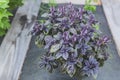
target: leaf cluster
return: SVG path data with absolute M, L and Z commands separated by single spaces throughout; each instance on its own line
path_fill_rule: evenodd
M 83 75 L 91 76 L 91 75 L 95 76 L 97 73 L 99 69 L 99 67 L 101 67 L 108 58 L 109 54 L 107 53 L 108 45 L 108 44 L 110 40 L 107 36 L 101 36 L 99 32 L 100 32 L 99 27 L 99 23 L 96 19 L 94 14 L 91 11 L 87 10 L 86 10 L 82 7 L 76 7 L 70 3 L 71 4 L 66 4 L 62 6 L 56 6 L 58 7 L 51 6 L 49 10 L 41 15 L 41 19 L 39 22 L 37 21 L 32 30 L 31 33 L 33 36 L 37 36 L 36 38 L 36 42 L 35 42 L 39 47 L 43 47 L 46 51 L 46 52 L 42 58 L 40 65 L 41 68 L 45 67 L 51 72 L 56 68 L 59 66 L 62 68 L 62 72 L 69 74 L 70 77 L 72 77 L 76 75 L 76 73 L 80 72 Z
M 14 9 L 20 5 L 22 4 L 21 0 L 0 0 L 0 36 L 1 36 L 5 35 L 7 29 L 8 30 L 10 27 L 9 17 L 13 15 L 10 11 Z

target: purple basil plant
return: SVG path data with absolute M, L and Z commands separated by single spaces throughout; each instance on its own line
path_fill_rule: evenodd
M 79 71 L 81 74 L 82 75 L 93 76 L 97 74 L 99 69 L 99 67 L 103 66 L 105 60 L 106 61 L 108 59 L 109 55 L 107 52 L 108 46 L 109 41 L 110 43 L 110 39 L 106 36 L 102 36 L 98 28 L 99 26 L 99 22 L 95 19 L 95 15 L 90 11 L 86 11 L 83 7 L 76 7 L 71 4 L 66 4 L 62 6 L 52 7 L 50 7 L 49 11 L 41 15 L 42 19 L 41 22 L 39 22 L 37 21 L 32 31 L 31 32 L 32 35 L 37 36 L 36 41 L 36 42 L 39 47 L 43 47 L 46 51 L 46 53 L 41 57 L 40 66 L 41 68 L 45 67 L 51 72 L 56 68 L 59 66 L 64 73 L 69 74 L 70 78 L 71 77 L 75 76 Z

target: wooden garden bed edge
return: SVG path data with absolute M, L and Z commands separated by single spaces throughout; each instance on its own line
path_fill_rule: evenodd
M 0 47 L 0 80 L 18 80 L 19 76 L 21 72 L 22 67 L 25 59 L 26 54 L 29 48 L 29 45 L 31 40 L 31 36 L 29 35 L 28 34 L 31 28 L 33 27 L 34 21 L 37 17 L 39 11 L 41 0 L 25 0 L 24 5 L 22 6 L 18 9 L 14 18 L 11 25 L 11 28 L 7 33 Z

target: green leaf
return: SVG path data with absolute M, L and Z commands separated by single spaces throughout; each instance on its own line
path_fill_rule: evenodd
M 88 5 L 84 6 L 84 9 L 90 11 L 95 12 L 96 10 L 96 6 L 91 5 Z
M 90 11 L 95 12 L 96 10 L 96 6 L 90 4 L 94 1 L 92 0 L 86 0 L 85 3 L 84 9 Z
M 77 62 L 77 66 L 80 68 L 82 68 L 82 63 L 80 61 L 78 64 Z
M 23 5 L 23 0 L 9 0 L 9 5 L 8 3 L 9 7 L 9 10 L 13 10 L 22 5 Z
M 4 34 L 7 32 L 4 32 L 6 31 L 0 28 L 0 36 L 6 35 Z
M 10 7 L 8 6 L 9 0 L 0 0 L 0 8 L 4 8 L 3 9 Z
M 0 22 L 0 28 L 1 28 L 5 30 L 9 29 L 10 28 L 10 24 L 8 18 L 2 18 L 2 20 Z
M 94 24 L 96 25 L 91 25 L 97 30 L 99 30 L 99 24 Z
M 36 39 L 35 43 L 39 48 L 43 47 L 44 43 L 42 40 L 40 40 Z
M 0 0 L 0 36 L 4 35 L 6 31 L 6 30 L 10 28 L 9 17 L 12 16 L 12 13 L 9 12 L 10 10 L 14 9 L 21 5 L 22 5 L 22 0 Z M 12 8 L 12 9 L 11 9 L 11 8 Z M 8 10 L 9 10 L 9 11 L 8 11 Z
M 56 5 L 56 0 L 49 0 L 49 6 L 56 6 L 57 4 Z

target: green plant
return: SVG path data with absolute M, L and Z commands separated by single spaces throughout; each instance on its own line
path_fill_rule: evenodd
M 56 0 L 49 0 L 49 6 L 51 7 L 52 6 L 56 6 Z
M 0 36 L 6 35 L 5 34 L 7 29 L 8 30 L 10 27 L 9 17 L 13 15 L 12 14 L 10 11 L 21 5 L 22 5 L 22 0 L 0 0 Z
M 13 16 L 12 15 L 7 9 L 9 8 L 8 2 L 9 4 L 9 0 L 0 0 L 0 36 L 4 35 L 7 29 L 9 29 L 10 26 L 9 21 L 9 16 Z
M 22 3 L 23 5 L 22 0 L 9 0 L 8 6 L 9 4 L 9 9 L 12 10 L 22 5 Z
M 96 11 L 96 6 L 90 4 L 93 2 L 97 2 L 97 0 L 86 0 L 84 8 L 86 10 L 92 11 L 92 12 Z

